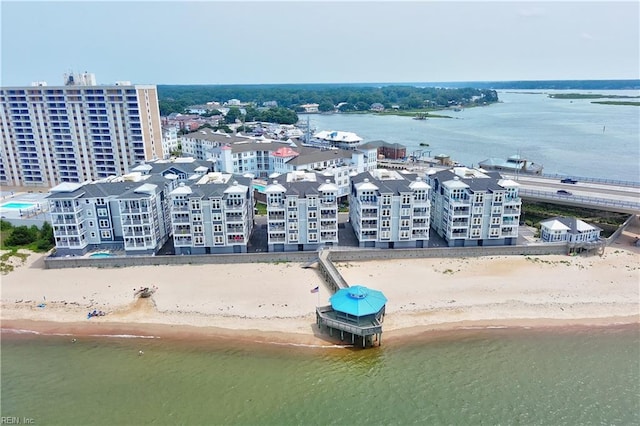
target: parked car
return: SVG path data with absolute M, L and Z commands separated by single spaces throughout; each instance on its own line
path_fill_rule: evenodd
M 565 178 L 560 181 L 562 183 L 572 184 L 576 184 L 578 181 L 574 179 L 570 178 Z
M 567 196 L 571 196 L 572 194 L 571 192 L 564 190 L 558 190 L 557 193 L 558 195 Z

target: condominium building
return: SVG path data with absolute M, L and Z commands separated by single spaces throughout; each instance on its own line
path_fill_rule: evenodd
M 517 243 L 519 221 L 521 212 L 521 199 L 519 195 L 519 184 L 513 180 L 503 179 L 499 173 L 461 167 L 455 168 L 427 174 L 427 181 L 432 189 L 431 226 L 451 247 L 513 245 Z
M 96 85 L 92 74 L 65 75 L 65 84 L 60 86 L 49 86 L 42 81 L 30 86 L 0 88 L 0 134 L 2 141 L 0 148 L 0 185 L 51 187 L 63 182 L 84 182 L 128 173 L 130 165 L 143 160 L 163 158 L 162 135 L 156 85 L 133 85 L 129 82 L 118 82 L 112 85 Z
M 171 157 L 172 153 L 179 151 L 180 141 L 178 135 L 178 128 L 175 126 L 162 126 L 162 145 L 163 159 L 167 159 Z
M 273 252 L 313 250 L 326 245 L 333 245 L 338 243 L 338 188 L 334 181 L 319 173 L 300 171 L 295 171 L 279 177 L 266 186 L 268 251 Z
M 349 175 L 377 169 L 377 146 L 362 146 L 354 150 L 313 148 L 308 146 L 302 146 L 301 142 L 284 141 L 239 135 L 232 135 L 216 132 L 210 129 L 202 129 L 186 135 L 182 139 L 182 152 L 202 160 L 209 160 L 215 163 L 215 169 L 222 172 L 242 175 L 250 174 L 259 179 L 267 179 L 274 174 L 286 174 L 296 171 L 322 171 L 335 179 L 335 183 L 339 186 L 339 197 L 346 197 L 349 192 Z
M 170 226 L 166 194 L 175 182 L 158 176 L 129 175 L 107 181 L 87 183 L 62 183 L 51 189 L 48 198 L 50 215 L 55 239 L 57 256 L 80 256 L 94 250 L 106 250 L 123 254 L 155 254 L 167 240 L 170 234 Z
M 209 172 L 196 181 L 189 183 L 182 182 L 169 194 L 174 248 L 176 254 L 207 254 L 230 253 L 245 253 L 254 227 L 254 208 L 253 191 L 251 178 L 216 172 Z
M 420 177 L 416 174 L 399 172 L 394 170 L 377 169 L 372 171 L 356 175 L 351 177 L 351 191 L 349 195 L 349 212 L 350 222 L 361 247 L 392 248 L 427 248 L 429 240 L 430 212 L 430 186 Z

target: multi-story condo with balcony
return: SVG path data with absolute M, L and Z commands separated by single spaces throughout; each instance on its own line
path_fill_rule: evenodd
M 80 256 L 94 250 L 107 250 L 129 255 L 144 254 L 155 254 L 167 240 L 171 232 L 166 195 L 176 182 L 159 176 L 142 176 L 138 173 L 101 181 L 81 184 L 77 183 L 62 183 L 51 189 L 48 196 L 49 208 L 56 246 L 56 256 Z
M 273 252 L 315 250 L 320 247 L 338 244 L 338 187 L 332 179 L 319 173 L 300 171 L 296 171 L 278 177 L 270 182 L 266 187 L 268 251 Z
M 254 205 L 252 181 L 250 178 L 217 172 L 211 172 L 189 183 L 182 182 L 169 194 L 174 248 L 176 254 L 201 254 L 246 253 L 254 222 Z
M 162 136 L 156 85 L 133 85 L 129 82 L 118 82 L 112 85 L 96 85 L 93 74 L 65 75 L 65 84 L 61 86 L 49 86 L 42 82 L 23 87 L 0 87 L 0 136 L 3 143 L 0 147 L 0 185 L 51 187 L 63 182 L 84 182 L 128 173 L 130 165 L 140 161 L 163 157 Z
M 172 153 L 177 152 L 180 145 L 180 141 L 178 135 L 178 127 L 174 126 L 170 126 L 162 126 L 162 143 L 163 159 L 167 159 L 171 157 Z
M 427 174 L 427 181 L 432 188 L 431 219 L 431 226 L 451 247 L 515 245 L 517 241 L 521 209 L 521 199 L 519 195 L 519 184 L 512 180 L 502 178 L 498 172 L 491 172 L 463 167 L 455 167 L 451 169 Z
M 349 195 L 349 212 L 350 222 L 361 247 L 392 248 L 427 248 L 429 240 L 430 214 L 430 186 L 420 177 L 416 174 L 399 172 L 394 170 L 377 169 L 372 171 L 356 175 L 351 177 L 351 191 Z
M 239 175 L 250 174 L 259 179 L 266 179 L 274 174 L 285 174 L 296 171 L 322 171 L 332 176 L 339 187 L 339 197 L 346 197 L 349 192 L 349 175 L 377 169 L 377 146 L 362 146 L 355 150 L 333 149 L 324 149 L 302 146 L 302 142 L 282 141 L 257 137 L 224 134 L 207 129 L 202 129 L 196 132 L 185 135 L 182 140 L 183 153 L 202 160 L 209 160 L 215 163 L 215 170 Z

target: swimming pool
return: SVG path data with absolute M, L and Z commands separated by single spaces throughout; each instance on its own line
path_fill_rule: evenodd
M 253 184 L 254 189 L 258 191 L 260 193 L 264 193 L 265 189 L 265 185 L 255 184 Z
M 21 202 L 8 202 L 8 203 L 1 205 L 0 208 L 5 209 L 9 209 L 16 210 L 33 208 L 33 207 L 37 205 L 35 203 Z
M 102 258 L 114 256 L 112 254 L 104 252 L 95 252 L 97 253 L 90 254 L 90 257 L 97 258 Z

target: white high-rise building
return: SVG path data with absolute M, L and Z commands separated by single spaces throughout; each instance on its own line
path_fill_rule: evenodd
M 162 133 L 156 85 L 132 85 L 128 82 L 118 82 L 113 85 L 96 85 L 93 74 L 84 73 L 79 75 L 65 74 L 65 86 L 50 86 L 43 82 L 37 82 L 30 86 L 0 88 L 0 184 L 11 186 L 51 187 L 64 182 L 81 182 L 129 173 L 130 167 L 141 161 L 163 158 Z

